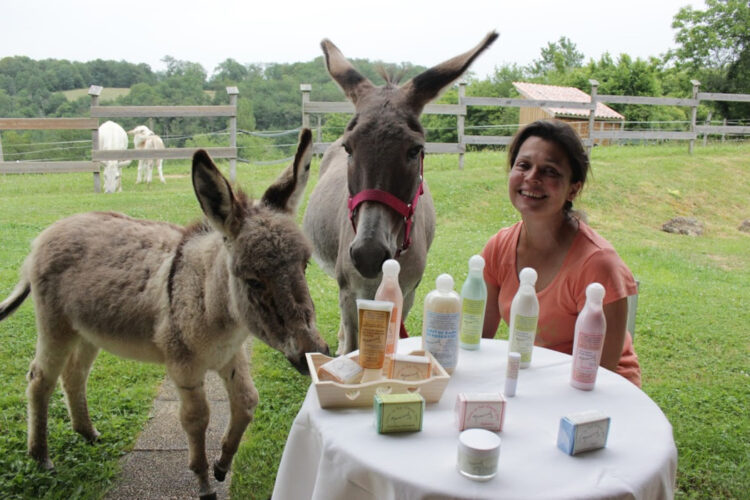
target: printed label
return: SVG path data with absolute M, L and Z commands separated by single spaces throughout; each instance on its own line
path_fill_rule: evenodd
M 364 368 L 382 368 L 384 360 L 386 339 L 389 322 L 389 312 L 383 311 L 360 309 L 359 324 L 360 365 Z
M 599 334 L 592 334 L 579 331 L 578 346 L 573 362 L 573 378 L 579 382 L 586 383 L 594 383 L 596 378 L 598 367 L 598 360 L 602 345 L 603 336 Z
M 520 314 L 515 316 L 514 328 L 510 335 L 510 352 L 519 352 L 521 355 L 521 363 L 530 363 L 538 319 L 538 316 L 525 316 Z
M 478 344 L 481 337 L 483 326 L 483 316 L 485 301 L 469 299 L 464 298 L 462 302 L 462 308 L 460 336 L 460 341 L 465 344 Z
M 425 347 L 437 360 L 444 368 L 451 369 L 456 366 L 458 353 L 457 350 L 458 333 L 460 313 L 439 313 L 428 311 L 425 316 L 424 320 L 425 324 Z

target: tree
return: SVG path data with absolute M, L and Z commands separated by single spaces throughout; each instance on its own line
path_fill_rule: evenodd
M 707 10 L 695 10 L 689 6 L 680 9 L 673 19 L 672 27 L 678 31 L 674 38 L 679 47 L 667 55 L 667 59 L 692 70 L 702 83 L 702 87 L 708 91 L 732 93 L 750 93 L 750 3 L 746 0 L 706 0 Z M 746 117 L 750 108 L 747 103 L 731 103 L 717 102 L 716 107 L 727 117 Z
M 547 47 L 541 49 L 541 58 L 533 62 L 529 69 L 533 76 L 542 76 L 552 72 L 565 73 L 572 69 L 581 67 L 584 60 L 584 56 L 573 42 L 565 36 L 561 36 L 557 42 L 548 42 Z

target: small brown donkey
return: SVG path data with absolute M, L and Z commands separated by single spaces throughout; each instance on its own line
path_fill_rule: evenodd
M 354 105 L 356 110 L 342 137 L 328 148 L 321 162 L 319 180 L 310 197 L 304 217 L 303 228 L 313 244 L 315 258 L 324 270 L 338 282 L 341 320 L 338 336 L 338 353 L 347 353 L 357 349 L 357 318 L 356 299 L 372 299 L 380 282 L 382 262 L 390 258 L 398 259 L 401 267 L 399 279 L 403 294 L 403 319 L 407 317 L 425 268 L 427 255 L 435 231 L 435 209 L 423 172 L 425 133 L 419 121 L 424 106 L 466 71 L 471 64 L 499 36 L 492 31 L 474 48 L 423 72 L 401 86 L 388 78 L 384 86 L 378 87 L 356 70 L 329 39 L 321 42 L 328 71 Z
M 223 380 L 230 399 L 231 418 L 222 441 L 221 457 L 213 465 L 215 479 L 223 480 L 259 399 L 242 345 L 251 334 L 283 353 L 298 370 L 305 371 L 305 351 L 328 352 L 328 347 L 316 329 L 314 308 L 305 279 L 305 270 L 312 248 L 293 218 L 309 175 L 312 146 L 310 130 L 302 131 L 295 159 L 257 203 L 252 204 L 242 192 L 235 193 L 204 150 L 195 152 L 191 176 L 195 192 L 207 221 L 186 228 L 162 222 L 138 220 L 116 213 L 84 213 L 60 220 L 38 235 L 22 268 L 20 281 L 10 296 L 0 304 L 0 320 L 12 312 L 31 294 L 35 303 L 38 338 L 36 354 L 28 373 L 28 447 L 30 455 L 48 470 L 52 468 L 47 445 L 48 403 L 60 375 L 73 428 L 91 442 L 99 436 L 88 415 L 85 384 L 92 364 L 100 348 L 120 356 L 148 362 L 164 363 L 179 392 L 181 422 L 189 442 L 189 468 L 197 475 L 201 498 L 216 498 L 209 477 L 205 446 L 209 409 L 203 387 L 206 370 L 216 370 Z

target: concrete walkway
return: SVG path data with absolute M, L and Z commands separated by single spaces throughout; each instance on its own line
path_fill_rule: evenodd
M 162 384 L 155 400 L 148 422 L 138 438 L 133 450 L 121 459 L 121 475 L 115 486 L 106 496 L 106 500 L 145 499 L 198 499 L 198 482 L 188 467 L 188 454 L 187 439 L 179 421 L 179 399 L 173 383 L 167 378 Z M 222 380 L 215 372 L 208 372 L 205 388 L 210 408 L 210 420 L 206 438 L 207 457 L 210 464 L 219 456 L 221 448 L 221 438 L 229 419 L 229 405 Z M 210 476 L 219 499 L 228 499 L 231 469 L 224 482 L 215 481 L 210 465 Z

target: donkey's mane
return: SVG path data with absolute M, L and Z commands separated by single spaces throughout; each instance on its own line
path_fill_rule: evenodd
M 392 73 L 387 70 L 388 69 L 381 65 L 377 67 L 378 74 L 383 78 L 387 87 L 394 87 L 398 86 L 401 80 L 405 75 L 406 72 L 405 69 L 401 69 L 396 73 Z

